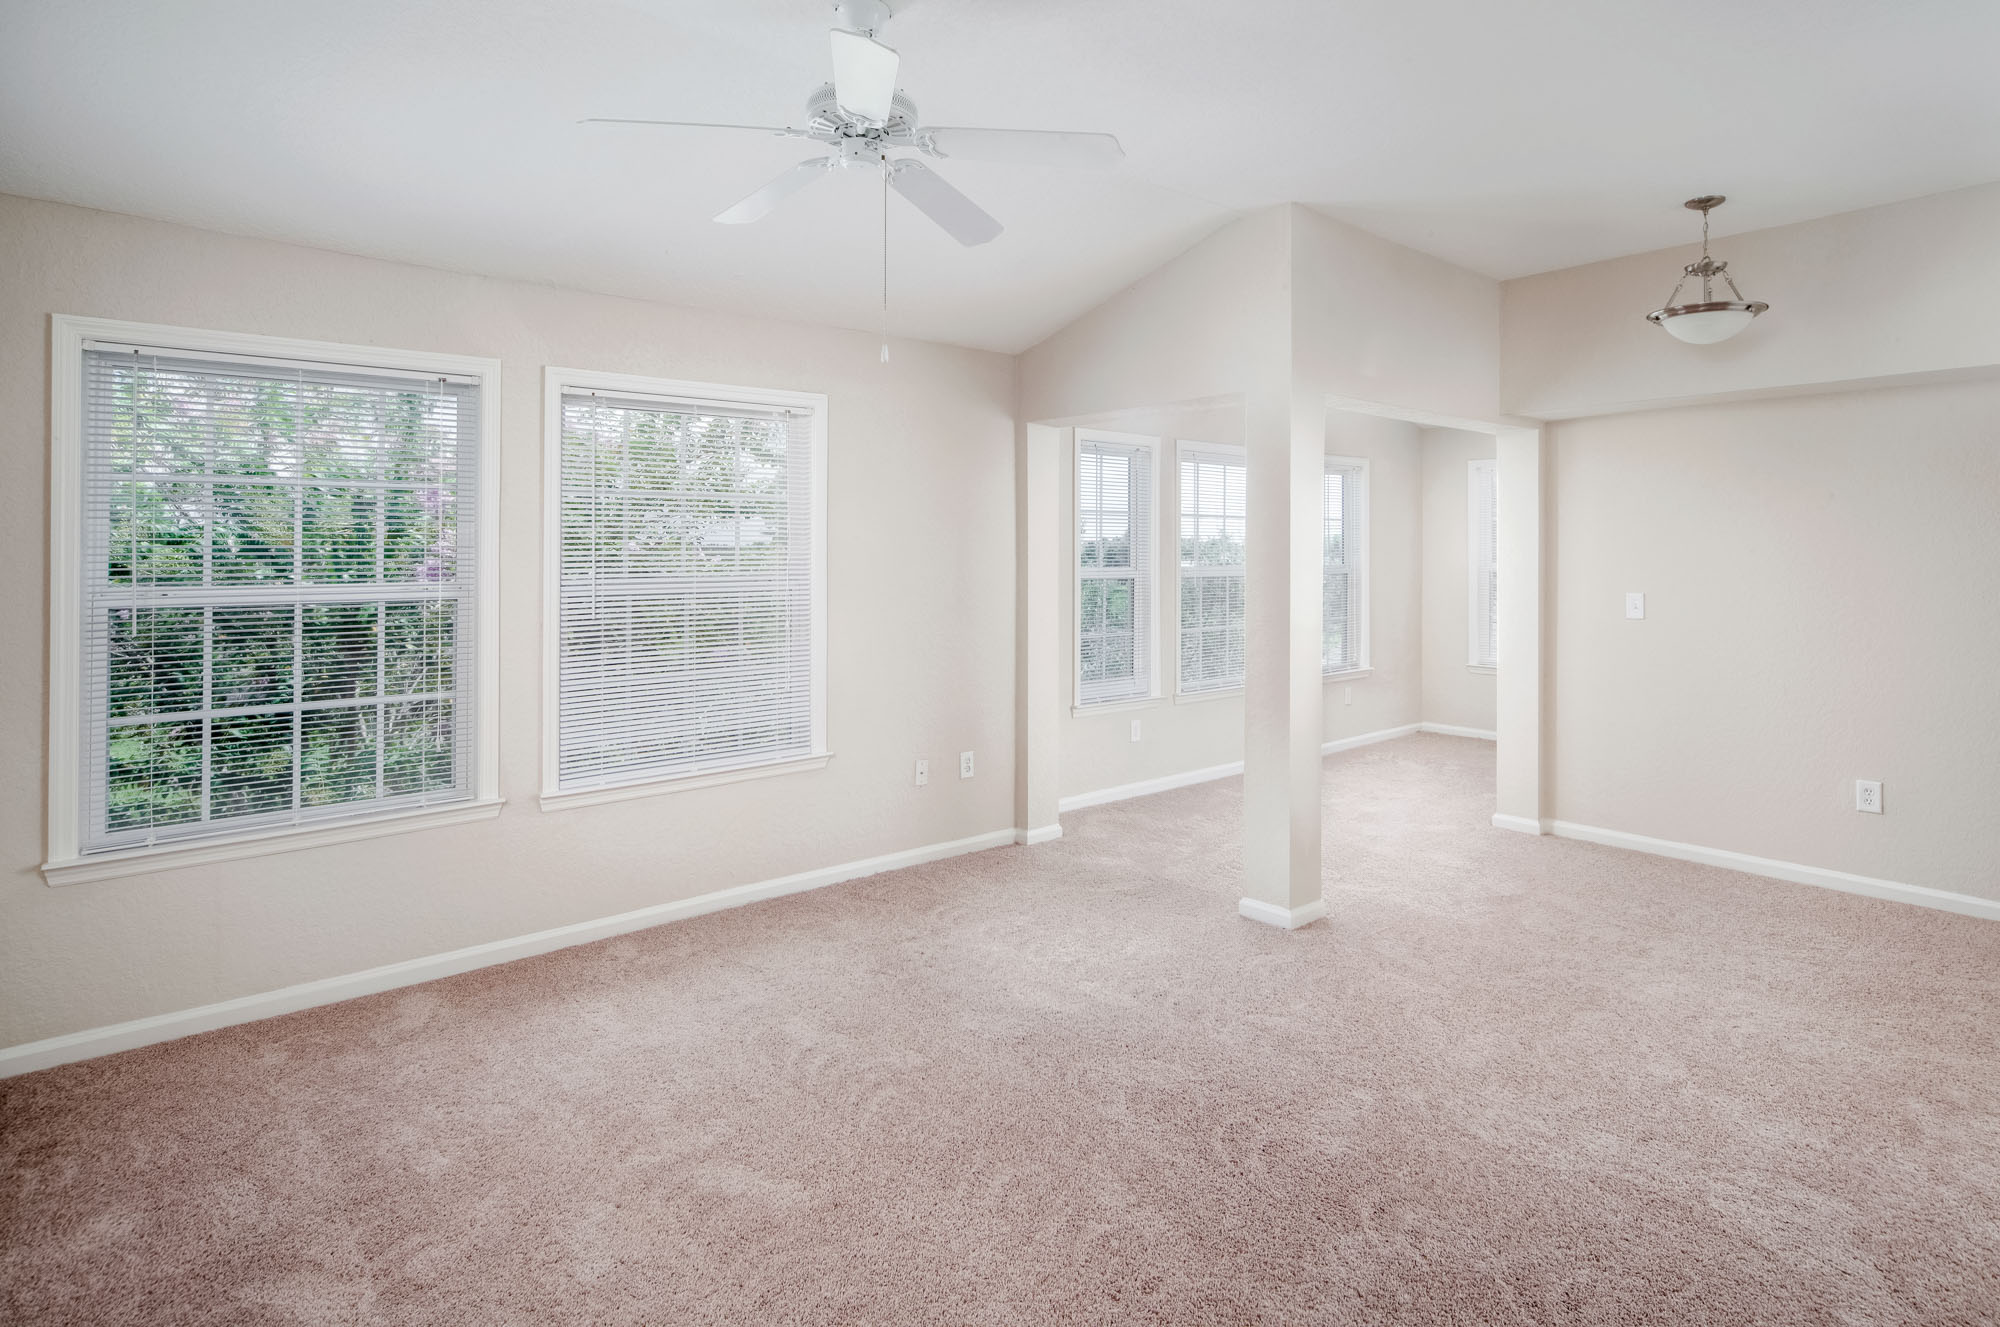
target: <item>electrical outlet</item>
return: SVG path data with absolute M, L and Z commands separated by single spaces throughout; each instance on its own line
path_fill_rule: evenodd
M 1628 592 L 1625 596 L 1625 615 L 1627 619 L 1638 620 L 1645 617 L 1644 593 Z
M 1142 725 L 1141 720 L 1135 718 L 1130 721 L 1130 741 L 1136 743 L 1142 741 Z
M 1879 814 L 1883 812 L 1882 785 L 1880 781 L 1866 780 L 1855 780 L 1855 809 L 1859 812 Z
M 922 787 L 927 785 L 929 776 L 928 761 L 924 759 L 918 759 L 915 765 L 915 786 Z
M 974 754 L 971 750 L 960 753 L 959 760 L 959 776 L 962 780 L 974 777 Z
M 1353 701 L 1353 689 L 1351 685 L 1347 685 L 1343 687 L 1343 703 L 1346 705 L 1351 705 Z

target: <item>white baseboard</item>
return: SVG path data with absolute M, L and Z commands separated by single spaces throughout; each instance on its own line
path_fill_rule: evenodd
M 1497 731 L 1459 726 L 1425 722 L 1418 725 L 1419 730 L 1425 733 L 1463 737 L 1497 742 Z
M 1016 830 L 1006 829 L 716 891 L 643 909 L 184 1010 L 91 1029 L 0 1049 L 0 1077 L 6 1077 L 432 980 L 701 915 L 951 857 L 1015 844 Z
M 1089 807 L 1148 795 L 1242 774 L 1245 768 L 1242 760 L 1065 797 L 1059 799 L 1059 813 L 1067 813 Z M 1420 730 L 1417 723 L 1324 742 L 1321 749 L 1323 756 L 1409 735 Z
M 1547 824 L 1531 818 L 1495 813 L 1491 819 L 1491 823 L 1498 828 L 1539 835 L 1549 832 Z
M 1421 725 L 1413 723 L 1388 729 L 1380 730 L 1351 737 L 1324 742 L 1321 748 L 1322 756 L 1329 755 L 1410 735 L 1419 731 Z
M 1558 820 L 1550 825 L 1556 836 L 1721 867 L 1770 878 L 1907 903 L 1985 919 L 2000 920 L 2000 901 L 1734 852 Z
M 1059 799 L 1059 813 L 1066 813 L 1089 807 L 1148 795 L 1242 774 L 1244 768 L 1243 761 L 1235 762 L 1188 771 L 1065 797 Z
M 1031 846 L 1054 840 L 1062 836 L 1062 828 L 1060 823 L 1031 829 L 1017 829 L 1014 834 L 1014 842 L 1020 845 Z
M 1300 907 L 1290 909 L 1244 896 L 1239 901 L 1239 912 L 1243 917 L 1287 930 L 1294 930 L 1326 917 L 1329 910 L 1323 897 Z

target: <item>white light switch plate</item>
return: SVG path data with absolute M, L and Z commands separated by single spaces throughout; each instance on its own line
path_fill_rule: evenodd
M 1625 596 L 1625 615 L 1627 619 L 1643 619 L 1645 615 L 1644 594 L 1639 592 L 1628 592 Z

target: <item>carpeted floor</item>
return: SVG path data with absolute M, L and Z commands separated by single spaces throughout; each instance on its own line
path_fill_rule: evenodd
M 1239 784 L 1222 782 L 1066 816 L 1064 839 L 886 875 L 434 983 L 0 1083 L 0 1318 L 9 1323 L 672 1324 L 1995 1323 L 2000 1313 L 2000 924 L 1490 828 L 1491 746 L 1418 736 L 1327 761 L 1329 921 L 1291 935 L 1237 918 Z

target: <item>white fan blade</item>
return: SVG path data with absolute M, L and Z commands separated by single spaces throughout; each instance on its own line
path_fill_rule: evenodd
M 725 224 L 746 224 L 761 220 L 782 202 L 826 173 L 833 165 L 833 158 L 821 157 L 801 162 L 776 178 L 757 191 L 715 217 L 714 221 Z
M 1003 231 L 1002 225 L 920 161 L 913 159 L 895 161 L 890 182 L 896 191 L 963 245 L 974 246 L 991 241 Z
M 887 121 L 891 113 L 900 59 L 896 51 L 860 33 L 834 28 L 830 34 L 837 104 L 851 114 L 879 124 Z
M 1125 157 L 1122 148 L 1114 135 L 1098 133 L 943 127 L 924 131 L 929 143 L 941 156 L 1002 163 L 1086 169 L 1110 169 Z
M 754 131 L 779 135 L 797 135 L 798 131 L 789 128 L 700 122 L 688 122 L 661 120 L 589 117 L 578 121 L 579 124 L 684 127 Z

